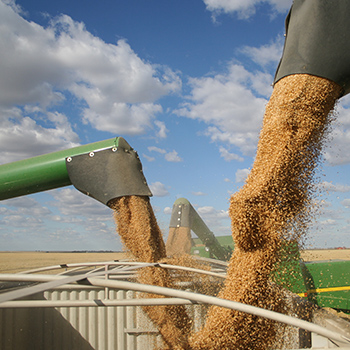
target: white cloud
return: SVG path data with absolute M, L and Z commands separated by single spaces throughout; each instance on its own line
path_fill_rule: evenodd
M 290 9 L 290 8 L 292 4 L 293 0 L 266 0 L 267 4 L 268 3 L 279 12 L 283 12 L 282 13 Z
M 326 148 L 324 153 L 324 157 L 327 162 L 328 163 L 333 166 L 338 165 L 342 165 L 350 163 L 350 151 L 349 147 L 350 141 L 350 129 L 344 126 L 336 126 L 332 132 L 332 139 L 330 144 Z
M 48 105 L 62 98 L 60 94 L 56 94 L 52 88 L 52 83 L 60 83 L 67 74 L 61 75 L 62 70 L 56 68 L 50 47 L 55 39 L 54 32 L 50 29 L 46 30 L 42 27 L 32 22 L 28 22 L 24 19 L 10 7 L 0 1 L 0 21 L 2 24 L 0 28 L 0 50 L 1 54 L 0 66 L 2 73 L 2 78 L 0 84 L 0 104 L 4 106 L 21 105 L 31 103 L 39 103 L 43 105 Z
M 346 199 L 344 199 L 341 203 L 344 207 L 349 208 L 350 208 L 350 199 L 348 198 Z
M 271 7 L 273 12 L 284 12 L 289 9 L 292 3 L 292 0 L 236 0 L 203 0 L 208 10 L 214 12 L 214 14 L 227 13 L 237 13 L 238 17 L 242 19 L 248 18 L 255 14 L 256 10 L 256 7 L 262 3 L 268 3 Z
M 225 220 L 229 219 L 228 211 L 224 210 L 218 210 L 211 206 L 205 206 L 201 207 L 195 208 L 198 213 L 210 230 L 213 230 L 216 234 L 220 233 L 221 234 L 230 234 L 230 230 L 228 225 L 222 223 L 222 220 Z
M 245 181 L 250 171 L 249 169 L 238 169 L 236 172 L 236 177 L 235 179 L 236 183 L 246 182 Z
M 43 219 L 48 217 L 51 215 L 51 211 L 47 207 L 42 205 L 34 199 L 29 197 L 22 197 L 20 198 L 15 198 L 6 200 L 1 202 L 1 208 L 0 215 L 4 215 L 3 216 L 0 223 L 13 227 L 29 227 L 33 228 L 43 226 Z
M 209 125 L 204 134 L 213 140 L 236 146 L 244 155 L 254 156 L 266 104 L 272 92 L 273 76 L 265 71 L 267 67 L 278 62 L 281 56 L 283 45 L 283 40 L 280 36 L 269 44 L 258 47 L 243 47 L 237 51 L 248 57 L 264 69 L 251 72 L 238 63 L 230 63 L 227 68 L 227 72 L 201 78 L 190 79 L 189 83 L 192 90 L 185 103 L 175 112 L 177 115 L 200 120 Z M 244 160 L 239 155 L 228 152 L 226 148 L 220 147 L 220 154 L 226 160 Z
M 165 207 L 163 211 L 164 211 L 164 214 L 169 215 L 173 214 L 172 213 L 172 208 L 170 207 Z
M 169 162 L 181 162 L 182 160 L 182 159 L 175 150 L 168 152 L 165 150 L 155 146 L 151 146 L 147 149 L 151 152 L 156 152 L 164 155 L 165 160 Z
M 97 130 L 106 131 L 118 134 L 124 134 L 135 135 L 142 134 L 147 128 L 151 128 L 151 119 L 158 113 L 162 112 L 162 107 L 157 104 L 147 103 L 135 104 L 131 105 L 124 103 L 113 103 L 109 104 L 107 100 L 108 96 L 103 98 L 105 100 L 106 104 L 101 103 L 101 107 L 90 102 L 89 107 L 84 112 L 83 122 L 92 124 Z M 85 96 L 86 100 L 90 99 Z
M 143 157 L 147 159 L 147 161 L 151 162 L 155 161 L 155 158 L 153 157 L 151 157 L 145 154 L 143 154 Z
M 0 1 L 0 69 L 1 73 L 0 88 L 0 117 L 3 134 L 13 138 L 23 132 L 31 141 L 27 143 L 51 147 L 46 140 L 55 141 L 51 149 L 64 146 L 77 142 L 77 138 L 66 119 L 64 123 L 53 120 L 48 111 L 58 103 L 62 103 L 69 93 L 81 103 L 83 122 L 91 124 L 96 129 L 117 134 L 141 134 L 151 127 L 156 115 L 162 111 L 162 107 L 155 102 L 159 97 L 181 90 L 181 81 L 177 74 L 166 67 L 145 62 L 136 54 L 125 40 L 120 40 L 115 44 L 109 44 L 87 31 L 83 23 L 76 22 L 68 16 L 62 15 L 51 21 L 46 28 L 23 18 L 19 7 L 12 1 Z M 15 106 L 21 106 L 26 112 L 17 113 L 17 119 L 13 120 L 5 113 Z M 164 124 L 156 123 L 159 129 L 158 136 L 164 138 L 167 131 Z M 34 110 L 38 107 L 43 111 L 40 119 L 36 119 Z M 51 121 L 54 127 L 45 125 L 45 121 Z M 3 152 L 12 149 L 8 147 L 2 148 Z
M 149 185 L 151 191 L 154 196 L 159 197 L 164 197 L 169 195 L 170 194 L 168 190 L 165 185 L 160 182 L 156 182 Z
M 337 165 L 341 165 L 350 163 L 350 147 L 349 149 L 350 141 L 350 96 L 349 94 L 341 98 L 336 106 L 334 114 L 334 119 L 332 126 L 332 130 L 329 137 L 329 141 L 326 146 L 324 154 L 325 159 L 331 166 Z
M 182 159 L 175 150 L 172 151 L 165 154 L 165 159 L 169 162 L 181 162 L 182 160 Z
M 282 55 L 283 47 L 284 43 L 284 39 L 282 36 L 278 36 L 274 41 L 269 44 L 263 45 L 259 47 L 255 47 L 245 46 L 239 49 L 239 51 L 249 57 L 253 61 L 257 64 L 264 68 L 272 64 L 274 68 L 280 60 Z
M 327 163 L 332 166 L 348 164 L 350 161 L 349 147 L 350 141 L 350 129 L 344 126 L 337 125 L 333 130 L 331 134 L 331 141 L 327 145 L 324 152 L 324 157 Z
M 166 150 L 160 148 L 155 146 L 149 146 L 148 149 L 150 152 L 154 152 L 153 151 L 161 154 L 165 154 L 167 153 Z
M 228 213 L 228 211 L 220 210 L 218 210 L 211 206 L 202 206 L 204 207 L 199 207 L 197 208 L 197 212 L 202 216 L 207 218 L 211 217 L 215 217 L 217 219 L 229 218 Z
M 350 191 L 350 187 L 349 185 L 337 184 L 333 184 L 329 182 L 325 181 L 320 184 L 321 189 L 326 191 L 333 192 L 341 192 L 343 193 L 348 192 Z
M 333 226 L 337 224 L 337 221 L 332 219 L 327 219 L 322 221 L 319 223 L 325 226 Z
M 212 77 L 194 78 L 190 80 L 190 85 L 192 89 L 191 93 L 188 97 L 188 102 L 184 103 L 181 108 L 175 111 L 177 115 L 199 120 L 209 124 L 205 134 L 214 141 L 219 141 L 231 144 L 239 148 L 243 154 L 252 156 L 255 152 L 258 138 L 258 134 L 260 129 L 267 99 L 255 96 L 256 90 L 253 82 L 261 73 L 252 73 L 246 70 L 243 66 L 236 64 L 230 64 L 227 74 L 218 74 Z M 271 86 L 265 85 L 265 90 L 272 90 Z M 273 79 L 271 75 L 271 83 Z
M 15 3 L 15 0 L 0 0 L 3 2 L 7 5 L 11 7 L 16 13 L 23 14 L 24 12 L 20 5 L 19 5 Z
M 83 25 L 73 21 L 69 16 L 60 16 L 54 24 L 55 28 L 64 27 L 59 36 L 56 55 L 58 59 L 62 61 L 67 68 L 73 69 L 77 78 L 69 85 L 68 89 L 88 104 L 88 108 L 84 111 L 84 119 L 100 130 L 117 132 L 121 129 L 123 133 L 138 134 L 142 133 L 145 127 L 149 127 L 151 120 L 155 114 L 162 111 L 160 105 L 153 105 L 154 101 L 163 96 L 180 89 L 181 81 L 170 69 L 152 65 L 141 60 L 124 40 L 119 40 L 117 45 L 107 44 L 100 39 L 87 32 Z M 133 128 L 136 123 L 139 127 Z
M 16 213 L 25 214 L 23 215 L 45 216 L 51 214 L 51 212 L 47 207 L 43 206 L 38 202 L 34 199 L 29 197 L 22 197 L 20 198 L 14 198 L 3 201 L 1 204 L 11 208 L 14 208 Z M 9 213 L 9 211 L 6 212 Z
M 208 194 L 200 191 L 195 192 L 197 191 L 192 191 L 191 193 L 195 196 L 205 196 Z
M 17 227 L 30 228 L 34 229 L 39 227 L 42 226 L 43 222 L 40 218 L 32 216 L 25 216 L 21 214 L 22 215 L 12 215 L 6 216 L 1 220 L 3 224 L 13 227 Z
M 51 193 L 56 201 L 50 205 L 57 207 L 62 214 L 66 216 L 85 216 L 91 218 L 95 220 L 111 220 L 112 216 L 111 209 L 94 199 L 84 194 L 72 187 L 68 187 L 66 188 L 52 191 Z
M 92 198 L 85 195 L 73 188 L 63 188 L 65 189 L 55 190 L 51 192 L 55 200 L 51 205 L 58 208 L 60 215 L 56 215 L 52 220 L 57 222 L 69 224 L 70 226 L 74 225 L 77 229 L 82 228 L 87 232 L 91 232 L 93 239 L 97 239 L 98 235 L 103 235 L 103 239 L 115 239 L 115 225 L 113 221 L 113 215 L 111 209 Z M 70 231 L 74 232 L 74 228 L 70 227 Z
M 258 0 L 247 0 L 243 1 L 237 0 L 203 0 L 208 10 L 214 12 L 218 14 L 222 12 L 225 13 L 237 13 L 240 19 L 247 18 L 251 16 L 255 13 L 255 5 Z
M 164 122 L 156 120 L 154 123 L 155 123 L 155 124 L 159 129 L 158 133 L 157 131 L 157 136 L 160 138 L 166 138 L 169 131 L 166 127 Z
M 61 149 L 65 149 L 75 147 L 79 145 L 79 137 L 73 130 L 66 116 L 62 114 L 48 112 L 45 114 L 46 120 L 44 126 L 38 124 L 34 118 L 28 116 L 26 112 L 18 108 L 5 109 L 0 107 L 0 147 L 2 151 L 0 155 L 0 163 L 5 163 L 56 151 Z
M 46 249 L 50 250 L 67 249 L 90 249 L 107 249 L 101 247 L 114 247 L 108 249 L 120 249 L 113 220 L 112 212 L 109 208 L 71 188 L 50 191 L 49 193 L 54 196 L 55 201 L 49 204 L 56 208 L 53 213 L 49 208 L 42 204 L 34 198 L 43 198 L 39 195 L 38 197 L 23 197 L 6 200 L 1 203 L 0 210 L 0 226 L 6 227 L 6 231 L 0 238 L 2 245 L 4 248 L 9 244 L 14 244 L 15 239 L 21 247 L 21 240 L 27 244 L 20 248 L 24 250 Z M 57 222 L 61 228 L 57 229 Z
M 219 150 L 220 151 L 220 155 L 225 161 L 229 162 L 233 160 L 235 160 L 240 161 L 240 162 L 244 160 L 244 159 L 236 154 L 232 153 L 231 153 L 225 148 L 221 146 Z
M 272 91 L 272 83 L 273 79 L 271 75 L 267 73 L 256 71 L 258 72 L 254 72 L 254 76 L 251 82 L 251 88 L 256 94 L 266 98 L 267 99 L 269 99 L 271 95 Z

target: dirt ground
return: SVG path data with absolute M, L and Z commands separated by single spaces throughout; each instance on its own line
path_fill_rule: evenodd
M 118 260 L 127 258 L 124 252 L 92 253 L 50 252 L 0 252 L 0 273 L 15 273 L 19 272 L 47 266 L 84 262 L 97 262 Z M 350 249 L 334 249 L 330 250 L 309 250 L 301 251 L 301 256 L 304 261 L 335 260 L 339 259 L 344 260 L 350 260 Z

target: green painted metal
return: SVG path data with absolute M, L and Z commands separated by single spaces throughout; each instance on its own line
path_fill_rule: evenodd
M 113 147 L 118 147 L 119 137 L 97 142 L 43 155 L 6 164 L 0 166 L 0 200 L 3 200 L 16 197 L 66 186 L 71 185 L 66 166 L 66 158 L 78 155 Z
M 350 261 L 341 260 L 337 261 L 333 260 L 334 261 L 325 261 L 304 263 L 302 267 L 304 282 L 307 289 L 307 298 L 311 301 L 322 307 L 330 307 L 336 309 L 347 311 L 350 311 Z
M 193 238 L 193 246 L 191 249 L 191 254 L 197 256 L 208 258 L 213 258 L 213 255 L 211 251 L 205 245 L 200 238 Z M 233 236 L 215 236 L 216 239 L 219 244 L 224 248 L 226 252 L 229 252 L 224 256 L 224 260 L 228 261 L 231 255 L 234 248 L 234 243 L 232 237 Z
M 328 307 L 350 313 L 350 261 L 344 260 L 338 260 L 306 262 L 301 260 L 298 246 L 296 242 L 290 242 L 281 248 L 280 256 L 280 260 L 271 276 L 272 281 L 296 294 L 306 298 L 310 301 L 321 307 Z M 192 247 L 191 254 L 203 257 L 214 258 L 200 238 L 193 238 L 194 246 Z M 233 251 L 234 247 L 234 243 L 231 236 L 217 236 L 216 239 L 222 247 L 228 245 Z
M 301 265 L 301 261 L 299 247 L 297 241 L 288 241 L 281 246 L 279 254 L 279 259 L 274 270 L 271 275 L 272 280 L 277 284 L 284 288 L 289 290 L 294 293 L 301 295 L 306 295 L 307 289 L 304 282 L 302 270 Z
M 169 227 L 190 227 L 192 231 L 196 234 L 203 244 L 205 246 L 204 251 L 208 253 L 210 257 L 215 257 L 221 260 L 228 260 L 232 254 L 232 250 L 220 244 L 216 236 L 210 230 L 188 200 L 184 198 L 178 198 L 173 205 L 173 209 Z

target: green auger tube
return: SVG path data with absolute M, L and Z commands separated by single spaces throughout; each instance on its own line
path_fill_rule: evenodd
M 151 196 L 152 194 L 143 175 L 141 163 L 137 154 L 122 137 L 114 138 L 39 156 L 6 164 L 0 166 L 0 200 L 8 199 L 67 186 L 73 185 L 80 191 L 107 205 L 111 199 L 126 195 L 142 195 Z

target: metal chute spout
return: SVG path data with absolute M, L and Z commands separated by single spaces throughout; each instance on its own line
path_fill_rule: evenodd
M 77 189 L 87 195 L 92 197 L 106 205 L 112 200 L 119 197 L 132 195 L 147 196 L 153 196 L 144 177 L 140 160 L 136 151 L 132 149 L 124 139 L 120 138 L 118 146 L 95 152 L 90 152 L 87 154 L 78 155 L 66 160 L 66 164 L 70 180 Z
M 328 1 L 330 0 L 294 0 L 292 7 L 286 19 L 286 36 L 283 54 L 275 76 L 275 83 L 279 80 L 286 76 L 296 74 L 308 74 L 328 79 L 336 83 L 342 87 L 344 95 L 350 93 L 350 52 L 349 48 L 350 38 L 350 23 L 349 19 L 350 7 L 350 2 L 346 0 Z
M 170 228 L 169 235 L 167 242 L 167 253 L 175 251 L 179 251 L 180 246 L 186 242 L 180 242 L 176 240 L 176 229 L 183 228 L 188 228 L 189 231 L 192 230 L 209 250 L 211 255 L 217 259 L 227 261 L 230 257 L 233 251 L 228 247 L 223 247 L 218 241 L 214 234 L 210 230 L 188 200 L 184 198 L 179 198 L 174 203 L 171 217 L 169 227 Z
M 142 171 L 142 166 L 136 151 L 121 137 L 111 139 L 56 152 L 6 164 L 0 166 L 0 200 L 8 199 L 71 185 L 73 185 L 80 191 L 107 205 L 109 201 L 115 198 L 128 195 L 137 195 L 148 196 L 152 195 Z

